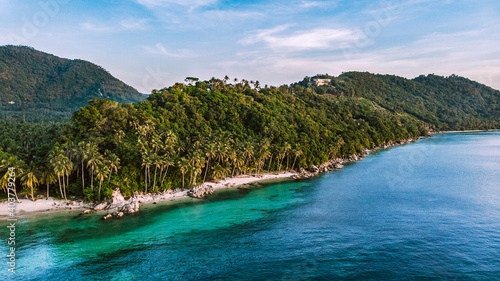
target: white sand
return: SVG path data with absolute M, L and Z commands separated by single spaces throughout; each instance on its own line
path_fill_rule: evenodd
M 36 201 L 32 201 L 27 199 L 21 199 L 20 202 L 16 202 L 15 209 L 16 207 L 15 215 L 21 215 L 25 213 L 71 209 L 77 209 L 90 208 L 90 204 L 86 203 L 73 201 L 72 205 L 68 205 L 69 201 L 61 200 L 55 200 L 51 198 L 48 200 L 44 199 L 40 199 Z M 220 183 L 209 182 L 205 182 L 206 185 L 211 185 L 215 190 L 240 186 L 266 180 L 290 178 L 297 173 L 289 172 L 286 172 L 278 174 L 262 174 L 257 177 L 255 176 L 244 175 L 226 179 L 219 182 Z M 147 204 L 162 201 L 169 201 L 188 197 L 186 191 L 179 191 L 161 200 L 153 200 L 143 203 Z M 10 212 L 8 202 L 6 201 L 0 203 L 0 217 L 4 216 L 8 216 Z

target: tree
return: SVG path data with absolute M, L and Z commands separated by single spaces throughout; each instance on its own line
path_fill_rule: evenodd
M 178 162 L 178 164 L 177 164 L 182 174 L 182 186 L 183 190 L 185 186 L 185 175 L 186 173 L 189 169 L 191 165 L 190 160 L 185 158 L 181 158 Z
M 110 182 L 112 173 L 114 170 L 116 174 L 117 173 L 120 168 L 120 160 L 116 154 L 111 153 L 107 153 L 107 161 L 109 170 L 108 185 Z
M 55 174 L 54 173 L 53 169 L 49 166 L 45 167 L 44 167 L 40 180 L 41 185 L 42 184 L 46 184 L 47 186 L 47 201 L 49 198 L 49 185 L 57 182 L 57 179 Z
M 10 174 L 9 169 L 13 167 L 15 168 L 15 172 L 16 178 L 17 178 L 23 175 L 25 167 L 25 165 L 24 161 L 18 158 L 17 156 L 11 155 L 6 159 L 2 159 L 0 166 L 0 172 L 1 170 L 4 174 L 1 181 L 1 186 L 4 191 L 7 192 L 8 184 L 8 180 L 10 176 Z M 19 201 L 17 194 L 16 187 L 12 188 L 12 189 L 15 195 L 17 201 Z
M 102 161 L 102 155 L 99 153 L 97 144 L 93 142 L 91 142 L 87 147 L 86 156 L 87 154 L 87 167 L 89 167 L 90 165 L 91 171 L 91 190 L 93 193 L 93 185 L 94 171 L 95 167 L 101 163 Z
M 208 170 L 209 170 L 210 166 L 210 160 L 215 157 L 217 156 L 216 144 L 212 142 L 210 142 L 206 145 L 205 150 L 205 156 L 207 157 L 205 173 L 204 172 L 203 182 L 205 182 Z
M 85 188 L 85 173 L 84 169 L 85 165 L 85 161 L 89 161 L 88 160 L 89 155 L 88 154 L 90 150 L 90 144 L 82 141 L 83 142 L 79 142 L 77 146 L 77 155 L 79 158 L 81 163 L 82 183 L 82 190 L 86 189 Z
M 33 163 L 30 163 L 29 167 L 28 167 L 24 173 L 21 178 L 21 184 L 31 190 L 31 197 L 34 202 L 34 196 L 34 188 L 38 186 L 39 182 L 38 178 L 36 177 L 36 173 L 38 173 Z
M 303 153 L 300 149 L 300 147 L 298 144 L 295 149 L 294 148 L 293 153 L 295 157 L 292 165 L 291 170 L 293 170 L 297 159 L 299 157 L 302 155 L 303 155 Z
M 108 165 L 109 165 L 109 161 L 107 164 L 107 161 L 101 161 L 96 167 L 96 178 L 97 178 L 99 182 L 98 199 L 99 201 L 101 198 L 101 189 L 103 181 L 108 175 L 111 171 Z

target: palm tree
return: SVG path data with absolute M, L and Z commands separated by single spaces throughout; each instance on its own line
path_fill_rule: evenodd
M 49 198 L 49 185 L 54 183 L 57 182 L 57 179 L 52 168 L 50 167 L 45 167 L 41 176 L 40 181 L 41 184 L 46 184 L 47 186 L 47 201 Z
M 182 188 L 186 187 L 185 186 L 185 175 L 191 165 L 189 160 L 185 158 L 181 158 L 178 162 L 178 166 L 182 174 Z
M 145 193 L 147 193 L 148 185 L 148 172 L 150 167 L 152 163 L 152 160 L 150 152 L 147 149 L 143 151 L 142 156 L 142 166 L 144 167 L 145 179 Z
M 96 178 L 97 178 L 99 182 L 98 199 L 99 201 L 101 198 L 101 189 L 103 180 L 107 177 L 110 172 L 110 169 L 106 162 L 103 161 L 96 166 Z
M 58 145 L 56 145 L 52 150 L 49 155 L 49 162 L 54 172 L 57 177 L 58 183 L 59 185 L 61 198 L 63 198 L 63 194 L 61 180 L 61 176 L 63 173 L 64 168 L 63 167 L 63 159 L 61 158 L 65 157 L 62 152 L 62 151 Z
M 66 188 L 69 187 L 69 176 L 73 170 L 74 165 L 73 164 L 67 156 L 63 155 L 62 162 L 62 170 L 63 174 L 62 175 L 63 179 L 63 183 L 64 199 L 67 200 L 66 192 Z M 64 181 L 64 176 L 66 176 L 66 181 Z
M 31 195 L 33 202 L 34 200 L 34 188 L 38 186 L 39 182 L 38 178 L 36 177 L 36 173 L 38 172 L 32 162 L 29 166 L 28 168 L 24 174 L 22 175 L 21 180 L 22 185 L 23 185 L 28 188 L 31 189 Z
M 20 159 L 16 156 L 11 155 L 9 158 L 1 160 L 0 169 L 4 174 L 0 182 L 1 184 L 2 189 L 6 192 L 8 192 L 9 180 L 11 172 L 10 173 L 10 168 L 15 168 L 14 170 L 15 174 L 18 178 L 20 175 L 21 177 L 24 172 L 25 162 Z M 15 187 L 11 189 L 14 193 L 16 199 L 19 203 L 19 200 L 17 194 L 16 188 Z
M 85 175 L 84 170 L 85 164 L 84 164 L 88 159 L 89 143 L 86 143 L 82 141 L 83 142 L 78 143 L 77 148 L 78 153 L 77 154 L 80 159 L 81 163 L 82 181 L 82 190 L 86 189 L 85 188 Z
M 97 144 L 95 143 L 90 143 L 87 147 L 87 167 L 91 166 L 91 190 L 93 193 L 93 186 L 94 170 L 96 166 L 102 162 L 102 157 L 98 150 Z
M 207 173 L 210 166 L 210 160 L 215 157 L 216 157 L 217 150 L 216 149 L 216 145 L 212 142 L 211 142 L 207 144 L 206 148 L 205 155 L 207 158 L 206 167 L 203 179 L 203 182 L 205 182 Z
M 214 181 L 219 180 L 217 179 L 222 179 L 225 173 L 225 171 L 223 167 L 218 163 L 215 163 L 213 167 L 213 177 Z
M 166 177 L 169 167 L 170 166 L 172 166 L 176 163 L 169 158 L 165 157 L 162 162 L 162 165 L 161 170 L 162 172 L 164 168 L 165 169 L 160 186 L 163 186 L 164 181 Z M 166 166 L 166 170 L 165 168 Z
M 109 172 L 108 185 L 110 182 L 110 181 L 113 170 L 114 170 L 116 174 L 120 168 L 120 161 L 119 157 L 115 154 L 111 153 L 109 153 L 107 162 L 109 166 L 108 166 L 110 171 Z
M 295 149 L 294 148 L 293 153 L 295 156 L 291 169 L 292 171 L 294 168 L 294 166 L 298 157 L 299 157 L 304 154 L 303 153 L 300 149 L 300 147 L 298 144 Z
M 153 153 L 153 156 L 152 163 L 155 167 L 154 177 L 153 184 L 153 188 L 157 187 L 156 186 L 156 184 L 157 172 L 158 168 L 161 168 L 162 162 L 162 160 L 160 156 L 159 156 L 155 153 Z

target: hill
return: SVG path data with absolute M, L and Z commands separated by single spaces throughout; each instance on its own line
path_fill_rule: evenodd
M 88 101 L 96 97 L 109 99 L 120 102 L 135 102 L 145 100 L 144 96 L 136 90 L 117 79 L 101 67 L 87 61 L 65 59 L 24 46 L 0 46 L 0 120 L 52 121 L 69 120 L 73 112 L 86 105 Z
M 363 72 L 348 72 L 336 77 L 325 75 L 319 75 L 312 77 L 308 77 L 296 84 L 313 89 L 316 93 L 348 97 L 360 97 L 368 99 L 389 110 L 396 113 L 407 113 L 431 125 L 434 129 L 443 130 L 489 129 L 500 127 L 500 91 L 465 78 L 454 75 L 447 77 L 434 75 L 420 76 L 414 79 L 408 79 L 392 75 L 382 75 Z M 317 86 L 312 82 L 316 78 L 326 78 L 332 81 L 326 85 Z

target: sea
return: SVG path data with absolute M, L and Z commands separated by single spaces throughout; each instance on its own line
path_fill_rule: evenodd
M 363 160 L 347 164 L 343 169 L 305 180 L 272 182 L 218 191 L 207 199 L 186 199 L 142 206 L 139 213 L 118 219 L 102 220 L 102 214 L 80 215 L 78 210 L 18 216 L 15 232 L 15 273 L 10 272 L 7 222 L 4 218 L 0 224 L 0 254 L 4 260 L 0 266 L 0 280 L 295 280 L 500 280 L 500 132 L 439 133 L 409 144 L 373 152 Z

